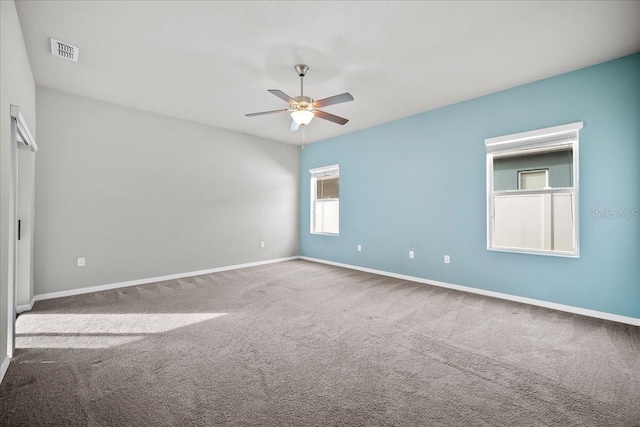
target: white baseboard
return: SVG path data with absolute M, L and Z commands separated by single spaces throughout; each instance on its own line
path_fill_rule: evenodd
M 17 306 L 18 313 L 31 310 L 35 301 L 71 296 L 144 284 L 164 281 L 245 268 L 274 263 L 299 259 L 341 267 L 425 284 L 507 300 L 581 315 L 633 325 L 640 326 L 640 318 L 636 318 L 561 304 L 531 298 L 523 297 L 475 288 L 395 273 L 347 264 L 303 256 L 294 256 L 289 257 L 203 270 L 129 281 L 95 286 L 64 291 L 35 295 L 30 304 Z
M 19 314 L 26 311 L 30 311 L 33 307 L 34 304 L 36 300 L 36 296 L 34 296 L 31 300 L 29 304 L 17 305 L 16 310 L 16 314 Z
M 371 273 L 435 286 L 497 298 L 531 305 L 538 306 L 571 313 L 638 326 L 640 326 L 640 318 L 635 318 L 604 312 L 576 307 L 524 297 L 453 284 L 411 276 L 378 270 L 319 259 L 303 256 L 298 258 L 305 260 Z
M 1 384 L 7 371 L 11 360 L 6 354 L 0 365 L 0 382 Z
M 120 288 L 177 279 L 215 273 L 224 271 L 240 269 L 262 265 L 299 259 L 298 255 L 292 257 L 288 257 L 255 262 L 228 266 L 204 270 L 188 272 L 129 281 L 88 287 L 36 295 L 33 300 L 38 301 L 83 294 Z

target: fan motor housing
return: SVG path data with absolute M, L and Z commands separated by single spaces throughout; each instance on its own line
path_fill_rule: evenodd
M 303 96 L 299 96 L 294 98 L 297 103 L 300 104 L 311 104 L 313 103 L 313 99 L 309 97 Z

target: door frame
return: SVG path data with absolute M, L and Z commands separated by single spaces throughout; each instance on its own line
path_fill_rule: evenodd
M 7 302 L 8 306 L 7 339 L 7 355 L 10 359 L 14 356 L 15 348 L 15 324 L 17 309 L 17 240 L 18 216 L 17 212 L 18 204 L 18 144 L 23 144 L 33 152 L 38 152 L 37 144 L 30 131 L 26 121 L 18 105 L 10 105 L 11 125 L 10 170 L 9 205 L 9 238 L 11 242 L 8 259 L 8 283 Z

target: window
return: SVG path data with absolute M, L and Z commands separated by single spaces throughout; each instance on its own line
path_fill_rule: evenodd
M 339 235 L 339 165 L 330 166 L 312 169 L 310 170 L 311 178 L 311 198 L 310 221 L 312 234 L 320 234 Z
M 518 190 L 537 189 L 541 189 L 548 188 L 548 169 L 542 170 L 518 171 Z
M 583 126 L 582 122 L 570 124 L 499 137 L 486 139 L 487 163 L 487 249 L 494 250 L 574 257 L 579 257 L 578 220 L 578 132 Z

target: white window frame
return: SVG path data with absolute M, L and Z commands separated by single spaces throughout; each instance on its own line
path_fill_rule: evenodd
M 311 176 L 310 181 L 310 233 L 316 235 L 339 236 L 340 221 L 339 220 L 340 215 L 339 202 L 339 197 L 336 199 L 322 199 L 328 201 L 338 201 L 338 233 L 315 232 L 315 204 L 317 200 L 317 178 L 329 175 L 337 175 L 339 179 L 340 171 L 339 164 L 333 165 L 315 168 L 309 170 Z
M 578 210 L 579 202 L 579 130 L 583 128 L 583 122 L 575 122 L 567 124 L 525 132 L 485 139 L 486 157 L 487 243 L 487 250 L 576 258 L 580 257 L 579 220 L 579 214 Z M 572 193 L 572 207 L 574 215 L 574 247 L 572 251 L 545 250 L 523 248 L 501 247 L 494 244 L 493 228 L 494 216 L 494 197 L 513 193 L 524 194 L 539 194 Z M 549 188 L 537 190 L 519 190 L 493 191 L 493 168 L 494 158 L 503 157 L 517 150 L 522 150 L 530 153 L 551 151 L 555 149 L 563 149 L 572 148 L 573 172 L 572 180 L 573 186 L 568 188 Z

